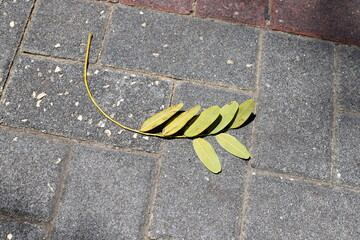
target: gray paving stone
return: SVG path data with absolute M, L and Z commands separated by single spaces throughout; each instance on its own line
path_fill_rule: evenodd
M 69 147 L 61 142 L 48 140 L 28 134 L 23 134 L 0 129 L 0 191 L 0 213 L 10 216 L 18 216 L 38 221 L 45 220 L 49 220 L 54 201 L 55 192 L 58 187 L 60 174 L 63 167 L 62 161 L 68 156 Z
M 16 69 L 6 92 L 3 104 L 0 106 L 1 116 L 3 124 L 19 127 L 35 129 L 40 131 L 67 137 L 110 143 L 122 147 L 130 147 L 134 149 L 143 150 L 152 152 L 158 149 L 160 139 L 153 137 L 144 137 L 122 129 L 102 116 L 92 103 L 86 93 L 82 78 L 83 65 L 79 64 L 74 64 L 34 57 L 21 56 L 16 63 Z M 171 87 L 171 82 L 139 75 L 133 75 L 101 69 L 90 69 L 89 83 L 95 98 L 108 114 L 127 126 L 138 129 L 143 121 L 156 112 L 167 106 L 169 102 Z M 41 102 L 37 99 L 41 93 L 46 93 Z
M 308 39 L 282 34 L 267 32 L 265 36 L 264 56 L 260 84 L 260 102 L 257 111 L 256 132 L 257 130 L 253 165 L 259 168 L 312 178 L 329 179 L 329 165 L 331 161 L 331 152 L 333 97 L 332 87 L 333 79 L 333 44 L 317 40 Z
M 133 154 L 129 153 L 86 146 L 77 146 L 75 152 L 72 163 L 70 175 L 68 180 L 59 214 L 56 221 L 55 230 L 52 239 L 124 239 L 128 240 L 133 239 L 142 239 L 142 233 L 146 217 L 152 182 L 156 168 L 156 161 L 153 157 Z
M 232 87 L 254 89 L 254 75 L 256 64 L 258 30 L 236 25 L 208 21 L 170 14 L 119 6 L 115 10 L 112 16 L 110 35 L 106 40 L 105 48 L 101 63 L 106 65 L 164 75 L 182 79 L 187 79 Z
M 7 239 L 36 240 L 45 239 L 45 227 L 21 222 L 19 222 L 7 219 L 1 219 L 0 217 L 0 239 Z
M 360 211 L 360 194 L 342 189 L 337 189 L 327 186 L 323 186 L 316 184 L 287 180 L 276 177 L 255 175 L 252 179 L 249 190 L 249 195 L 248 206 L 245 227 L 245 239 L 265 239 L 272 240 L 291 239 L 326 240 L 330 239 L 353 240 L 357 239 L 360 235 L 359 223 Z
M 360 148 L 359 150 L 360 142 L 360 114 L 341 113 L 337 116 L 338 132 L 339 137 L 338 144 L 338 157 L 336 161 L 336 170 L 335 178 L 337 182 L 344 184 L 352 185 L 360 187 Z
M 64 58 L 68 58 L 76 60 L 84 60 L 88 33 L 94 33 L 90 55 L 91 62 L 95 61 L 100 50 L 100 45 L 104 34 L 105 28 L 109 15 L 109 6 L 98 2 L 75 0 L 41 0 L 37 6 L 25 38 L 24 51 L 43 55 Z
M 246 171 L 247 161 L 235 157 L 223 150 L 213 137 L 207 137 L 219 156 L 223 169 L 220 174 L 213 174 L 206 169 L 197 157 L 193 149 L 191 140 L 185 139 L 175 139 L 166 141 L 164 150 L 164 154 L 151 226 L 149 236 L 153 239 L 236 239 L 239 234 L 242 198 L 243 194 L 243 182 Z M 187 83 L 180 83 L 175 92 L 175 102 L 185 101 L 187 108 L 199 104 L 206 107 L 216 104 L 222 105 L 232 100 L 244 101 L 250 97 L 243 94 L 200 86 Z M 251 128 L 251 124 L 246 127 L 230 131 L 229 132 L 249 147 L 248 138 Z
M 0 94 L 3 87 L 4 82 L 9 70 L 10 65 L 13 60 L 16 51 L 21 39 L 24 29 L 27 20 L 33 5 L 34 0 L 22 1 L 17 1 L 7 0 L 5 1 L 0 1 L 0 50 L 1 48 L 0 57 Z
M 338 48 L 338 52 L 339 60 L 338 64 L 339 68 L 339 107 L 347 110 L 360 112 L 360 83 L 359 79 L 360 73 L 360 48 L 354 47 L 342 46 Z

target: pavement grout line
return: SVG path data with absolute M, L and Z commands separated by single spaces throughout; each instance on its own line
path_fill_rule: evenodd
M 0 125 L 0 129 L 3 129 L 8 131 L 12 131 L 24 134 L 30 134 L 34 135 L 38 137 L 44 138 L 52 140 L 55 140 L 70 144 L 87 145 L 94 147 L 110 150 L 120 151 L 137 155 L 140 155 L 152 157 L 157 157 L 160 155 L 156 153 L 147 152 L 129 148 L 117 147 L 119 146 L 99 142 L 81 139 L 72 138 L 68 138 L 63 136 L 49 133 L 40 132 L 32 129 L 24 128 L 19 128 L 10 126 Z
M 333 67 L 333 72 L 334 70 L 333 77 L 333 85 L 332 83 L 333 91 L 333 110 L 332 129 L 331 150 L 332 155 L 331 153 L 330 172 L 330 181 L 335 181 L 336 169 L 335 170 L 336 161 L 338 154 L 338 145 L 337 147 L 338 136 L 337 121 L 336 121 L 338 113 L 337 108 L 338 101 L 339 97 L 338 97 L 339 75 L 338 61 L 339 62 L 337 47 L 335 46 L 334 45 L 333 54 L 334 52 Z
M 285 174 L 285 173 L 274 172 L 260 169 L 252 169 L 252 171 L 251 175 L 262 174 L 260 175 L 267 176 L 278 177 L 282 179 L 285 179 L 291 181 L 303 182 L 308 183 L 319 186 L 326 186 L 334 188 L 353 192 L 358 193 L 360 193 L 360 187 L 356 187 L 347 185 L 333 183 L 333 182 L 315 179 L 310 179 L 298 176 Z
M 48 223 L 45 221 L 37 221 L 31 220 L 21 216 L 11 216 L 5 215 L 0 213 L 0 219 L 3 219 L 13 221 L 21 222 L 31 224 L 42 226 L 46 226 Z
M 341 108 L 338 108 L 337 110 L 338 114 L 339 112 L 343 113 L 352 114 L 360 114 L 360 112 L 349 110 Z
M 160 147 L 160 155 L 157 159 L 157 167 L 155 175 L 152 180 L 152 184 L 151 191 L 148 208 L 146 221 L 144 226 L 143 231 L 144 240 L 149 240 L 150 238 L 148 237 L 151 224 L 153 218 L 153 214 L 158 188 L 161 171 L 162 165 L 162 159 L 164 155 L 165 147 L 165 141 L 162 141 Z
M 12 77 L 12 70 L 14 66 L 14 62 L 15 62 L 18 55 L 21 51 L 22 47 L 25 37 L 28 26 L 31 21 L 34 10 L 38 2 L 38 0 L 35 0 L 31 10 L 30 11 L 29 16 L 25 24 L 24 25 L 23 31 L 18 45 L 14 55 L 10 64 L 9 65 L 9 70 L 4 80 L 3 87 L 2 91 L 0 91 L 0 104 L 3 100 L 3 95 L 4 97 L 8 86 L 11 81 L 9 79 L 13 78 Z
M 265 29 L 270 29 L 271 23 L 272 23 L 272 19 L 271 15 L 273 4 L 273 0 L 269 0 L 268 7 L 268 9 L 267 14 L 269 19 L 267 20 L 265 20 Z
M 244 227 L 246 219 L 247 209 L 247 205 L 249 197 L 249 191 L 251 179 L 250 170 L 251 172 L 251 164 L 252 160 L 250 159 L 247 164 L 244 185 L 243 189 L 244 189 L 243 197 L 242 202 L 242 212 L 240 218 L 240 233 L 239 238 L 240 240 L 245 238 L 245 231 Z M 255 92 L 256 109 L 259 102 L 260 86 L 261 71 L 262 69 L 264 41 L 264 30 L 260 30 L 258 38 L 258 45 L 257 60 L 255 76 L 255 85 L 256 93 Z M 251 136 L 250 137 L 250 152 L 253 153 L 254 148 L 253 146 L 255 142 L 255 133 L 256 135 L 255 123 L 253 123 Z
M 96 55 L 96 59 L 95 63 L 101 62 L 100 61 L 102 57 L 103 49 L 104 51 L 105 41 L 109 33 L 111 27 L 110 26 L 112 21 L 112 17 L 114 10 L 114 5 L 110 5 L 112 6 L 109 6 L 110 10 L 108 17 L 108 21 L 103 32 L 103 37 L 100 44 L 99 45 L 100 48 L 97 57 Z
M 169 106 L 171 106 L 173 104 L 175 92 L 176 86 L 177 88 L 177 84 L 176 82 L 172 82 L 172 86 L 169 100 Z
M 189 16 L 196 16 L 196 12 L 197 0 L 193 0 L 192 7 L 191 12 L 190 10 Z
M 54 197 L 54 205 L 52 211 L 52 218 L 47 227 L 45 240 L 50 240 L 52 237 L 57 217 L 59 215 L 62 199 L 64 195 L 66 184 L 66 182 L 69 176 L 71 169 L 71 162 L 73 158 L 74 154 L 74 146 L 70 144 L 70 149 L 67 158 L 64 160 L 62 173 L 61 174 L 59 178 L 59 185 Z

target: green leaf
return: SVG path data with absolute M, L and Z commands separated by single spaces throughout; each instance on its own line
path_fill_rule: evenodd
M 190 125 L 188 129 L 185 131 L 184 135 L 188 137 L 193 137 L 198 135 L 204 131 L 207 128 L 218 118 L 220 111 L 220 110 L 219 106 L 215 105 L 203 111 L 192 125 Z
M 236 101 L 232 101 L 221 108 L 220 112 L 221 118 L 222 116 L 220 123 L 208 134 L 215 134 L 219 132 L 225 128 L 234 118 L 239 106 L 237 102 Z
M 197 138 L 193 140 L 193 146 L 196 153 L 201 161 L 206 167 L 209 170 L 214 173 L 219 173 L 221 170 L 221 165 L 218 157 L 215 151 L 211 145 L 205 140 L 201 138 Z
M 216 139 L 221 146 L 226 150 L 232 154 L 236 156 L 244 159 L 248 159 L 250 158 L 250 154 L 247 150 L 245 146 L 239 142 L 236 138 L 230 135 L 225 133 L 220 133 L 222 134 L 216 135 Z
M 249 117 L 253 111 L 255 107 L 255 102 L 252 100 L 250 99 L 246 101 L 239 105 L 238 111 L 237 113 L 234 121 L 230 127 L 231 128 L 237 128 L 241 126 Z
M 145 132 L 149 131 L 160 125 L 169 119 L 175 114 L 183 107 L 184 103 L 180 103 L 178 104 L 165 109 L 146 120 L 142 125 L 140 129 L 140 131 Z
M 202 106 L 198 105 L 196 106 L 195 106 L 182 113 L 178 116 L 172 121 L 163 129 L 162 134 L 165 136 L 172 135 L 179 131 L 181 129 L 198 113 Z

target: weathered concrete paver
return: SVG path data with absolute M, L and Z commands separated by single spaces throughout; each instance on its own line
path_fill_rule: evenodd
M 55 229 L 52 239 L 121 239 L 132 240 L 142 239 L 143 231 L 145 222 L 152 183 L 156 168 L 156 159 L 148 156 L 98 148 L 87 146 L 77 146 L 71 164 L 70 171 L 65 192 L 59 214 L 56 220 Z
M 213 137 L 208 138 L 218 155 L 222 164 L 222 172 L 218 175 L 210 173 L 202 164 L 194 152 L 191 140 L 176 139 L 166 142 L 163 153 L 162 165 L 151 226 L 149 234 L 152 239 L 237 239 L 239 232 L 244 177 L 246 173 L 247 161 L 235 157 L 223 150 Z M 221 106 L 232 100 L 243 101 L 251 97 L 244 94 L 185 83 L 181 83 L 176 87 L 174 102 L 185 102 L 187 108 L 200 104 L 205 108 L 217 104 Z M 227 132 L 235 136 L 247 146 L 249 145 L 247 140 L 251 131 L 251 124 L 243 128 L 229 131 Z
M 0 218 L 0 239 L 24 239 L 40 240 L 45 239 L 45 227 L 16 221 Z
M 34 15 L 25 38 L 24 51 L 43 55 L 78 60 L 83 60 L 85 55 L 86 48 L 84 46 L 87 42 L 87 37 L 90 32 L 97 36 L 92 40 L 92 46 L 90 54 L 90 62 L 96 61 L 99 51 L 100 45 L 108 19 L 109 11 L 109 6 L 91 1 L 71 0 L 40 0 L 36 8 Z
M 0 95 L 2 90 L 5 79 L 9 71 L 9 68 L 19 44 L 27 21 L 33 5 L 34 0 L 28 1 L 13 1 L 8 0 L 4 1 L 0 1 L 0 62 Z
M 0 191 L 0 213 L 15 217 L 20 217 L 38 221 L 46 221 L 50 220 L 53 207 L 54 207 L 54 197 L 59 185 L 59 180 L 60 174 L 63 168 L 63 163 L 68 156 L 69 152 L 69 146 L 61 142 L 49 140 L 45 138 L 41 138 L 33 135 L 14 132 L 1 128 L 0 131 Z
M 4 98 L 4 102 L 0 109 L 3 124 L 19 127 L 35 129 L 40 131 L 67 137 L 110 143 L 122 147 L 127 147 L 152 152 L 159 148 L 159 138 L 147 137 L 127 131 L 107 120 L 94 106 L 87 95 L 82 79 L 83 65 L 75 64 L 35 57 L 22 56 L 18 59 L 14 73 Z M 89 70 L 89 79 L 90 87 L 96 100 L 111 117 L 128 126 L 139 129 L 142 122 L 153 114 L 169 104 L 171 82 L 139 75 L 134 75 L 96 68 Z
M 105 65 L 169 76 L 171 77 L 209 83 L 217 85 L 248 89 L 255 89 L 254 75 L 256 66 L 258 30 L 230 24 L 216 23 L 193 18 L 179 16 L 151 11 L 135 9 L 127 7 L 117 7 L 112 16 L 110 35 L 106 40 L 105 47 L 101 63 Z
M 264 57 L 261 74 L 259 107 L 257 111 L 258 115 L 256 122 L 256 140 L 254 156 L 254 166 L 263 169 L 307 177 L 322 179 L 328 179 L 330 175 L 333 101 L 333 44 L 316 40 L 305 39 L 277 33 L 267 32 L 264 39 Z
M 346 110 L 360 112 L 360 83 L 359 79 L 360 73 L 360 48 L 354 47 L 342 46 L 337 48 L 338 54 L 338 62 L 339 88 L 339 108 Z
M 289 239 L 300 240 L 304 239 L 315 240 L 340 239 L 353 240 L 358 239 L 360 232 L 359 226 L 360 208 L 359 204 L 360 198 L 359 193 L 317 184 L 303 182 L 296 180 L 282 179 L 279 177 L 255 175 L 252 179 L 249 190 L 248 206 L 245 227 L 245 239 L 265 239 L 274 240 Z
M 336 167 L 335 176 L 336 182 L 343 184 L 355 186 L 360 187 L 360 148 L 359 150 L 360 142 L 360 114 L 348 113 L 340 113 L 337 117 L 337 124 L 339 139 L 337 143 L 338 149 L 336 163 L 335 162 Z
M 143 7 L 160 10 L 178 13 L 183 14 L 189 14 L 192 9 L 192 6 L 194 2 L 194 0 L 135 0 L 111 0 L 109 1 L 114 1 L 129 5 Z

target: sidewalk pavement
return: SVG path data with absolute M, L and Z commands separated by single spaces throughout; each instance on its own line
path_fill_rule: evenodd
M 0 0 L 0 101 L 0 239 L 160 239 L 164 240 L 283 239 L 360 239 L 360 211 L 360 51 L 358 47 L 275 31 L 265 23 L 259 27 L 198 18 L 204 10 L 201 3 L 210 1 L 171 1 L 191 4 L 171 13 L 124 5 L 132 2 L 112 3 L 105 1 L 81 0 Z M 215 146 L 224 170 L 219 174 L 211 174 L 197 158 L 188 139 L 162 140 L 125 131 L 104 118 L 91 103 L 86 93 L 82 78 L 87 36 L 93 33 L 89 72 L 90 87 L 95 98 L 110 116 L 131 127 L 138 128 L 145 119 L 169 105 L 184 102 L 186 108 L 199 104 L 205 108 L 234 100 L 241 102 L 251 98 L 257 102 L 255 120 L 243 128 L 231 130 L 250 150 L 252 157 L 249 161 L 240 160 Z M 274 0 L 273 5 L 288 3 Z M 162 9 L 153 3 L 150 8 Z M 208 139 L 215 147 L 213 138 Z

